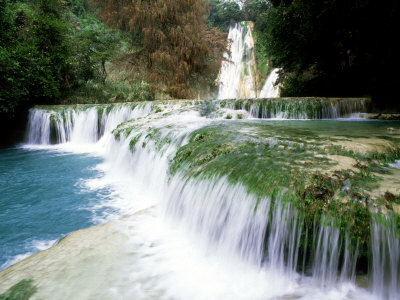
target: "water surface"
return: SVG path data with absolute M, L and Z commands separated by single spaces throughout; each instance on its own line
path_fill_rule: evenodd
M 46 149 L 9 148 L 11 149 L 0 149 L 0 270 L 38 251 L 50 247 L 61 237 L 73 231 L 90 226 L 98 222 L 102 215 L 106 212 L 106 208 L 94 209 L 100 200 L 107 198 L 108 193 L 107 189 L 90 190 L 85 184 L 86 179 L 99 177 L 102 173 L 94 168 L 102 160 L 98 157 L 81 154 L 75 154 Z

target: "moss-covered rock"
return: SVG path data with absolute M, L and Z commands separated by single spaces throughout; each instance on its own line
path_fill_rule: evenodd
M 371 191 L 377 187 L 382 179 L 379 175 L 387 172 L 388 163 L 400 158 L 399 142 L 392 144 L 396 151 L 385 153 L 363 153 L 347 150 L 342 147 L 331 145 L 332 141 L 341 140 L 340 136 L 327 137 L 313 130 L 274 123 L 253 123 L 227 122 L 202 128 L 192 133 L 188 143 L 180 148 L 171 162 L 170 174 L 179 174 L 187 179 L 197 177 L 205 179 L 224 176 L 233 184 L 242 183 L 249 192 L 262 198 L 267 197 L 273 201 L 280 194 L 280 201 L 289 202 L 299 211 L 299 220 L 303 222 L 303 231 L 312 234 L 323 220 L 329 220 L 340 230 L 342 238 L 346 237 L 351 242 L 348 246 L 358 250 L 360 261 L 368 261 L 370 237 L 370 223 L 376 207 L 382 206 L 378 199 L 370 198 Z M 329 158 L 337 155 L 350 158 L 355 163 L 347 169 L 334 169 L 338 162 Z M 308 240 L 301 242 L 312 251 L 314 245 Z M 366 270 L 365 264 L 360 264 L 361 269 Z M 388 211 L 393 211 L 391 206 Z

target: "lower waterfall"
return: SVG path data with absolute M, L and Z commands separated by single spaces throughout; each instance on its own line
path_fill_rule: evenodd
M 315 219 L 311 227 L 304 227 L 304 215 L 280 192 L 265 197 L 249 192 L 249 188 L 241 183 L 242 177 L 235 183 L 230 177 L 203 173 L 200 168 L 187 171 L 188 163 L 171 170 L 171 165 L 179 155 L 188 155 L 181 148 L 191 142 L 204 139 L 207 135 L 196 132 L 219 123 L 223 118 L 204 114 L 205 106 L 210 105 L 222 111 L 227 109 L 247 111 L 254 118 L 285 117 L 299 118 L 313 116 L 317 118 L 335 117 L 364 110 L 364 103 L 342 102 L 317 102 L 315 112 L 300 111 L 300 107 L 310 105 L 304 102 L 275 103 L 272 99 L 253 102 L 248 100 L 222 101 L 205 104 L 197 101 L 130 104 L 108 106 L 51 108 L 45 107 L 31 110 L 28 129 L 28 147 L 43 146 L 70 151 L 75 147 L 82 151 L 84 145 L 93 145 L 105 160 L 100 166 L 104 174 L 102 181 L 122 192 L 129 201 L 122 209 L 124 216 L 143 211 L 132 224 L 123 229 L 130 237 L 127 242 L 130 260 L 126 258 L 120 274 L 122 279 L 107 298 L 116 297 L 142 299 L 284 299 L 394 299 L 399 296 L 399 265 L 400 245 L 391 221 L 384 223 L 371 220 L 371 259 L 368 288 L 356 286 L 356 268 L 359 250 L 337 227 L 334 219 L 327 218 Z M 205 161 L 216 154 L 211 152 L 200 157 Z M 181 234 L 189 237 L 189 242 L 181 241 Z M 135 282 L 128 288 L 123 280 Z M 251 124 L 252 120 L 239 120 Z M 271 139 L 270 147 L 276 147 Z M 94 151 L 89 146 L 86 151 Z M 247 134 L 245 128 L 241 134 Z

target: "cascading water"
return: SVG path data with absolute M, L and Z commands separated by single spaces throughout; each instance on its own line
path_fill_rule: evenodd
M 371 280 L 373 293 L 379 298 L 384 299 L 398 299 L 400 295 L 400 238 L 396 235 L 395 223 L 391 217 L 385 216 L 383 219 L 375 218 L 372 223 L 371 238 L 373 242 L 372 251 L 373 260 L 372 269 L 372 276 Z
M 279 76 L 279 70 L 280 69 L 276 68 L 271 71 L 271 72 L 267 78 L 265 83 L 260 93 L 259 98 L 274 98 L 279 97 L 280 94 L 279 85 L 275 85 L 276 82 Z
M 180 171 L 172 176 L 169 166 L 178 149 L 189 142 L 194 131 L 218 121 L 201 115 L 203 104 L 194 101 L 181 104 L 162 104 L 162 113 L 150 103 L 135 105 L 128 104 L 108 107 L 66 108 L 57 111 L 49 109 L 33 109 L 30 113 L 29 144 L 47 145 L 51 143 L 92 144 L 102 149 L 105 160 L 101 167 L 105 174 L 103 180 L 120 191 L 129 201 L 135 203 L 134 209 L 125 208 L 124 216 L 145 209 L 152 213 L 142 212 L 136 221 L 125 226 L 122 220 L 120 227 L 128 233 L 127 250 L 121 250 L 124 254 L 121 272 L 129 276 L 115 275 L 110 271 L 107 275 L 115 281 L 109 298 L 162 299 L 260 299 L 282 297 L 326 299 L 373 297 L 354 285 L 358 248 L 351 248 L 348 236 L 342 236 L 332 220 L 315 220 L 313 232 L 303 231 L 304 217 L 292 204 L 284 202 L 281 194 L 268 197 L 260 197 L 249 193 L 246 187 L 239 183 L 232 184 L 227 177 L 213 176 L 187 178 Z M 364 109 L 364 103 L 360 102 L 319 102 L 314 106 L 304 101 L 282 103 L 260 100 L 253 102 L 239 101 L 215 101 L 214 106 L 222 110 L 228 107 L 247 110 L 254 117 L 276 117 L 280 112 L 282 116 L 297 118 L 301 116 L 313 117 L 341 116 Z M 398 284 L 399 245 L 390 228 L 383 229 L 378 223 L 374 223 L 371 234 L 374 241 L 372 288 L 374 294 L 382 298 L 393 299 L 399 295 Z M 50 286 L 56 283 L 31 276 L 40 282 L 43 293 L 50 291 Z M 306 252 L 305 243 L 312 241 L 314 253 Z M 313 114 L 300 111 L 304 107 L 315 107 Z M 185 242 L 179 237 L 181 233 L 192 238 L 192 242 Z M 97 287 L 85 299 L 98 294 L 101 288 Z M 76 297 L 70 290 L 65 299 Z
M 231 25 L 228 36 L 228 41 L 231 41 L 230 54 L 225 53 L 219 76 L 219 88 L 218 99 L 252 98 L 256 98 L 256 89 L 254 77 L 255 71 L 255 65 L 254 42 L 248 22 L 242 22 Z
M 111 106 L 104 108 L 100 107 L 78 108 L 68 108 L 60 112 L 35 110 L 31 111 L 29 118 L 28 139 L 28 144 L 36 144 L 47 145 L 51 143 L 65 143 L 69 142 L 85 144 L 91 144 L 95 143 L 106 133 L 108 134 L 120 124 L 129 120 L 148 114 L 151 109 L 151 104 L 145 104 L 133 107 L 126 105 L 121 105 Z
M 244 110 L 249 113 L 251 117 L 263 119 L 328 119 L 351 118 L 367 111 L 368 101 L 367 99 L 334 99 L 312 98 L 280 98 L 278 99 L 240 99 L 229 101 L 224 101 L 223 105 L 231 109 Z

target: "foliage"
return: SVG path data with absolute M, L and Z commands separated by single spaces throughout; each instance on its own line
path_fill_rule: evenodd
M 48 104 L 80 100 L 86 103 L 86 98 L 78 96 L 92 92 L 95 85 L 97 92 L 89 96 L 98 95 L 106 96 L 90 102 L 106 102 L 113 98 L 121 98 L 115 95 L 109 95 L 114 89 L 110 88 L 113 83 L 105 82 L 108 76 L 106 63 L 110 61 L 118 54 L 117 49 L 124 49 L 121 45 L 124 40 L 120 33 L 112 31 L 93 15 L 86 0 L 68 0 L 32 1 L 20 0 L 14 1 L 0 0 L 0 23 L 2 29 L 0 35 L 0 113 L 3 120 L 13 118 L 14 114 L 35 104 Z M 131 95 L 133 90 L 138 88 L 143 81 L 139 79 L 131 84 L 134 88 L 130 89 Z M 138 99 L 138 95 L 143 98 L 146 88 L 135 93 L 135 98 Z
M 243 15 L 238 4 L 235 2 L 228 2 L 221 0 L 208 0 L 210 13 L 207 19 L 207 23 L 210 28 L 216 27 L 220 30 L 224 32 L 228 30 L 231 23 L 239 22 L 243 20 Z
M 397 90 L 394 82 L 398 82 L 399 78 L 398 72 L 393 71 L 399 67 L 399 59 L 397 54 L 400 50 L 393 38 L 399 25 L 399 7 L 394 0 L 383 5 L 374 0 L 352 1 L 343 0 L 331 1 L 311 1 L 299 0 L 271 1 L 263 6 L 256 7 L 264 1 L 249 1 L 245 8 L 251 11 L 247 14 L 255 20 L 257 29 L 262 36 L 260 41 L 264 44 L 269 57 L 274 67 L 282 68 L 280 79 L 285 81 L 281 96 L 359 96 L 370 95 L 377 100 L 394 101 L 386 98 Z M 260 12 L 254 15 L 254 11 Z
M 214 80 L 219 69 L 222 55 L 225 48 L 225 36 L 216 29 L 209 30 L 205 23 L 204 16 L 207 10 L 207 4 L 205 0 L 175 1 L 160 0 L 142 1 L 126 1 L 102 0 L 96 2 L 101 8 L 103 20 L 123 30 L 131 32 L 133 37 L 140 39 L 141 50 L 133 56 L 137 63 L 144 62 L 148 81 L 154 84 L 154 88 L 160 91 L 165 91 L 175 98 L 184 98 L 192 96 L 188 87 L 191 79 L 198 81 L 203 80 Z
M 2 11 L 2 23 L 7 23 L 3 33 L 0 48 L 0 112 L 12 114 L 21 103 L 47 103 L 52 99 L 59 98 L 61 90 L 67 87 L 69 62 L 68 61 L 68 47 L 67 42 L 68 24 L 62 16 L 60 3 L 56 0 L 40 1 L 35 5 L 21 2 L 13 3 L 4 0 L 1 5 L 6 8 Z
M 88 80 L 98 79 L 104 83 L 107 77 L 106 62 L 112 59 L 118 44 L 118 35 L 107 28 L 98 20 L 94 18 L 90 13 L 81 18 L 77 18 L 75 21 L 75 28 L 74 37 L 71 41 L 72 50 L 75 54 L 72 58 L 72 63 L 76 71 L 76 85 L 81 85 L 86 84 Z

